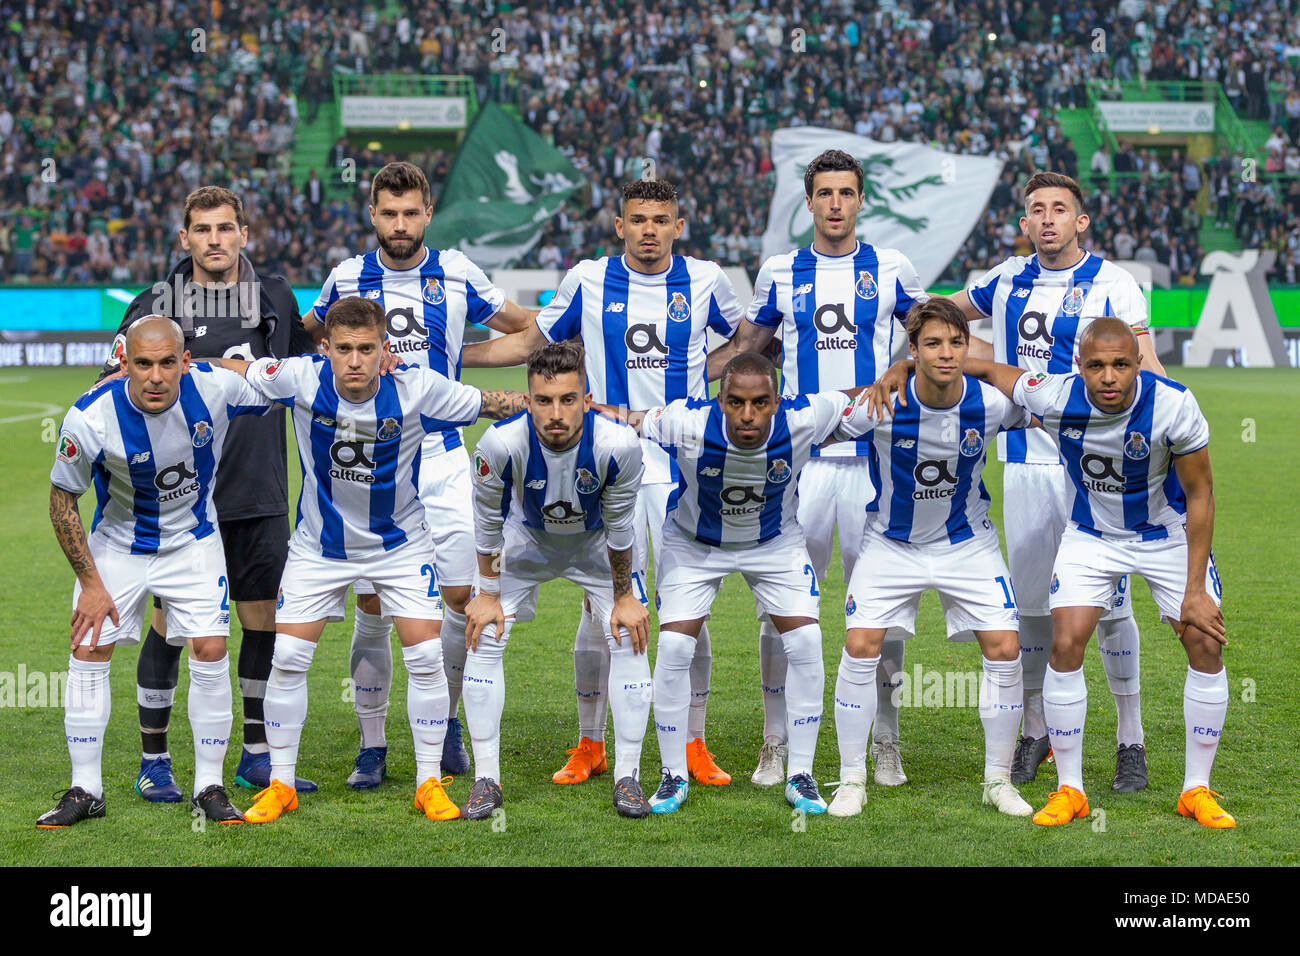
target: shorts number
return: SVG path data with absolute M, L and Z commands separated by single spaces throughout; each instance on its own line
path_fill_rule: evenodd
M 427 595 L 430 598 L 439 597 L 436 581 L 436 574 L 434 566 L 430 564 L 425 564 L 420 568 L 420 573 L 422 577 L 426 575 L 429 577 L 429 583 Z
M 648 597 L 643 584 L 639 571 L 633 571 L 631 576 L 636 588 L 638 595 L 638 600 L 644 605 L 648 605 Z
M 1118 581 L 1115 588 L 1116 593 L 1122 595 L 1126 592 L 1128 583 L 1128 575 L 1123 575 Z
M 1006 609 L 1013 609 L 1016 607 L 1013 587 L 1006 581 L 1004 576 L 998 576 L 994 579 L 1001 587 L 1004 594 L 1005 601 L 1003 607 Z
M 819 591 L 817 585 L 817 581 L 813 567 L 806 563 L 803 570 L 806 575 L 810 576 L 811 580 L 810 589 L 810 596 L 819 596 Z
M 1216 599 L 1221 600 L 1222 595 L 1220 578 L 1212 558 L 1208 565 L 1208 571 L 1214 591 Z
M 220 605 L 220 610 L 225 611 L 229 611 L 228 586 L 227 576 L 219 576 L 219 585 L 223 590 L 223 594 Z

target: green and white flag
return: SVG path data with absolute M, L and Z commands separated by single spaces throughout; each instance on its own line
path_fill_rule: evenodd
M 437 248 L 458 248 L 484 270 L 511 267 L 537 243 L 545 221 L 560 209 L 574 191 L 583 184 L 583 178 L 567 157 L 494 103 L 489 103 L 478 113 L 457 154 L 437 210 L 426 233 L 426 242 Z
M 806 205 L 803 181 L 806 166 L 824 150 L 835 148 L 847 151 L 862 163 L 864 171 L 864 203 L 857 220 L 857 238 L 874 246 L 899 249 L 914 264 L 923 285 L 929 286 L 941 275 L 977 222 L 999 177 L 1003 161 L 997 158 L 956 155 L 917 143 L 884 143 L 842 131 L 811 127 L 796 127 L 775 131 L 771 147 L 776 179 L 762 251 L 764 259 L 811 243 L 813 236 L 812 216 Z

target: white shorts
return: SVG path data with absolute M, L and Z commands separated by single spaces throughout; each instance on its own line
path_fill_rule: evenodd
M 1063 534 L 1068 526 L 1073 497 L 1073 488 L 1064 466 L 1059 464 L 1031 464 L 1007 462 L 1003 474 L 1003 525 L 1007 542 L 1007 556 L 1020 614 L 1028 616 L 1050 616 L 1049 591 L 1053 567 Z M 1117 581 L 1107 601 L 1102 620 L 1117 620 L 1132 616 L 1131 602 L 1128 597 L 1129 580 Z
M 378 593 L 381 615 L 440 621 L 443 617 L 440 584 L 429 542 L 410 541 L 390 551 L 347 560 L 330 558 L 296 547 L 296 537 L 291 543 L 276 605 L 276 623 L 338 622 L 344 620 L 347 590 L 364 575 Z
M 1078 606 L 1109 607 L 1112 592 L 1122 576 L 1135 573 L 1142 575 L 1164 620 L 1176 623 L 1180 618 L 1187 577 L 1187 544 L 1185 538 L 1144 541 L 1139 540 L 1109 541 L 1098 538 L 1071 527 L 1064 534 L 1051 579 L 1050 596 L 1052 608 Z M 1221 585 L 1212 552 L 1207 565 L 1205 588 L 1217 604 L 1221 603 Z
M 662 549 L 662 535 L 666 519 L 668 498 L 678 486 L 675 482 L 643 483 L 635 501 L 634 523 L 636 535 L 635 565 L 641 576 L 641 582 L 644 587 L 652 552 L 656 561 Z
M 504 614 L 522 623 L 533 619 L 540 586 L 549 581 L 561 578 L 569 580 L 583 589 L 590 603 L 595 620 L 603 626 L 607 625 L 613 610 L 614 594 L 604 529 L 572 535 L 539 535 L 516 521 L 508 521 L 504 533 L 500 600 Z M 633 592 L 644 605 L 649 602 L 642 585 L 634 579 Z
M 229 593 L 224 550 L 219 532 L 214 530 L 211 534 L 186 546 L 160 554 L 134 554 L 108 545 L 99 536 L 91 535 L 88 544 L 100 576 L 118 611 L 119 623 L 116 628 L 107 616 L 101 628 L 98 646 L 139 644 L 147 595 L 156 596 L 162 603 L 166 621 L 167 643 L 182 646 L 187 639 L 229 635 Z M 74 585 L 73 598 L 74 610 L 82 589 L 79 581 Z M 88 632 L 80 644 L 89 645 L 93 635 Z
M 794 536 L 780 535 L 760 545 L 744 548 L 718 548 L 701 543 L 687 536 L 673 520 L 665 523 L 663 553 L 656 572 L 656 606 L 660 624 L 710 617 L 711 607 L 725 576 L 735 571 L 741 573 L 754 594 L 759 617 L 770 615 L 819 619 L 819 597 L 818 582 L 801 535 Z
M 817 457 L 808 461 L 799 476 L 797 518 L 804 535 L 812 565 L 819 581 L 825 580 L 832 552 L 832 538 L 838 528 L 844 581 L 850 580 L 857 557 L 861 551 L 867 506 L 877 493 L 871 479 L 868 457 Z
M 476 582 L 477 560 L 474 536 L 471 469 L 467 451 L 463 446 L 437 455 L 423 455 L 420 462 L 419 487 L 435 558 L 440 586 L 470 586 Z M 372 582 L 362 578 L 355 583 L 354 589 L 357 594 L 376 594 Z M 441 435 L 426 437 L 426 449 L 430 438 L 437 438 L 440 446 Z
M 911 637 L 922 593 L 930 589 L 938 590 L 950 640 L 973 640 L 975 631 L 1018 631 L 1018 616 L 1010 574 L 1001 555 L 997 533 L 985 518 L 986 529 L 967 540 L 954 545 L 944 541 L 921 545 L 905 544 L 868 529 L 849 587 L 845 605 L 846 628 L 899 628 Z

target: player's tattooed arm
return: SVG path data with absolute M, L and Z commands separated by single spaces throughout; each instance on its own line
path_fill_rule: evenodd
M 479 417 L 497 420 L 501 420 L 512 416 L 525 408 L 527 395 L 523 392 L 510 390 L 482 390 L 482 405 Z
M 88 631 L 92 632 L 91 651 L 97 647 L 101 628 L 105 617 L 110 618 L 115 626 L 120 624 L 117 609 L 101 579 L 89 549 L 77 504 L 79 496 L 51 484 L 49 511 L 57 539 L 69 563 L 82 585 L 71 621 L 71 645 L 75 650 Z
M 648 642 L 648 611 L 632 591 L 632 579 L 633 547 L 620 551 L 608 548 L 615 601 L 610 623 L 610 632 L 616 642 L 621 644 L 621 631 L 625 629 L 630 636 L 634 653 L 644 653 Z

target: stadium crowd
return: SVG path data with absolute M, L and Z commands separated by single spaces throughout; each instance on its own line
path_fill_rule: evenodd
M 859 3 L 737 2 L 721 13 L 678 0 L 531 3 L 449 2 L 411 11 L 336 3 L 328 16 L 307 5 L 169 1 L 121 12 L 105 0 L 0 5 L 0 211 L 0 252 L 9 281 L 139 283 L 164 273 L 177 254 L 174 231 L 185 195 L 199 183 L 221 183 L 246 196 L 252 259 L 298 284 L 318 284 L 337 260 L 371 240 L 363 205 L 334 190 L 290 181 L 290 155 L 300 111 L 310 122 L 329 93 L 330 70 L 469 74 L 480 98 L 517 105 L 525 122 L 569 156 L 592 184 L 555 219 L 523 265 L 562 266 L 611 251 L 616 186 L 645 155 L 685 198 L 682 251 L 756 270 L 772 185 L 771 130 L 796 123 L 840 128 L 886 141 L 921 141 L 953 152 L 1000 156 L 1008 164 L 984 214 L 942 278 L 951 282 L 1029 245 L 1017 228 L 1023 180 L 1035 169 L 1054 168 L 1094 184 L 1092 249 L 1169 264 L 1176 281 L 1194 281 L 1203 214 L 1247 244 L 1278 249 L 1277 278 L 1293 283 L 1300 265 L 1300 47 L 1293 46 L 1298 3 L 1126 2 L 1098 9 L 1083 0 Z M 1086 84 L 1141 80 L 1218 80 L 1240 114 L 1273 127 L 1257 182 L 1242 181 L 1240 155 L 1198 162 L 1148 150 L 1079 156 L 1056 119 L 1056 110 L 1087 105 Z M 346 152 L 363 172 L 396 158 L 340 145 L 320 161 L 327 180 Z M 439 190 L 452 156 L 432 149 L 414 158 Z

